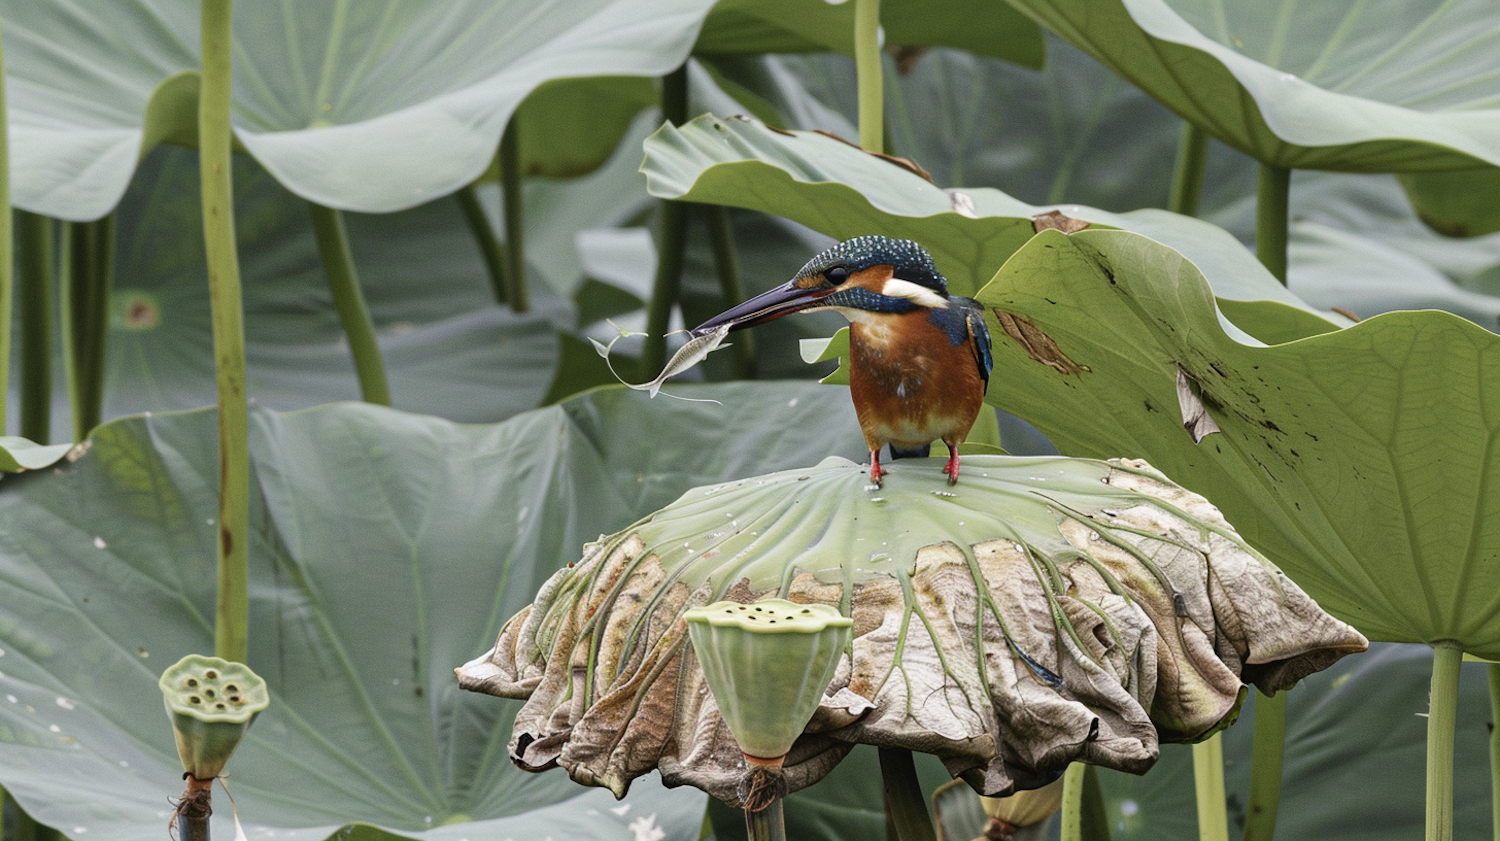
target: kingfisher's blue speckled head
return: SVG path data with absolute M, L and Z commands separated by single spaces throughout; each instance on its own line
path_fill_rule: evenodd
M 948 296 L 946 280 L 937 270 L 929 253 L 914 241 L 871 235 L 852 238 L 815 255 L 789 282 L 753 298 L 713 318 L 690 331 L 694 335 L 703 335 L 728 323 L 732 331 L 760 324 L 796 312 L 828 308 L 897 314 L 924 308 L 946 308 Z

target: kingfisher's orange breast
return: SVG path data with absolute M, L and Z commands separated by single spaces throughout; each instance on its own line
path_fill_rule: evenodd
M 983 404 L 985 384 L 969 341 L 953 345 L 946 332 L 929 321 L 926 309 L 903 314 L 889 314 L 850 324 L 850 388 L 857 415 L 869 449 L 873 451 L 892 441 L 899 446 L 918 446 L 938 439 L 955 446 L 966 437 Z

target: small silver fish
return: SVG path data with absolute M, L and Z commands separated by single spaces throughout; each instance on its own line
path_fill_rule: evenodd
M 632 389 L 649 391 L 650 397 L 655 397 L 659 390 L 666 380 L 690 369 L 707 357 L 710 352 L 728 346 L 722 342 L 734 324 L 726 322 L 712 331 L 691 339 L 680 348 L 655 379 L 647 383 L 633 384 L 620 380 L 622 384 Z M 596 350 L 608 363 L 610 347 L 590 338 Z M 610 370 L 614 373 L 611 363 Z

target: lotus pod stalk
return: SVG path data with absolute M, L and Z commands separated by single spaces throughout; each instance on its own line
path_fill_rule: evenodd
M 826 604 L 801 604 L 778 598 L 768 598 L 747 605 L 729 600 L 693 608 L 684 613 L 691 642 L 720 713 L 740 747 L 748 770 L 739 795 L 747 813 L 762 811 L 787 791 L 780 771 L 785 757 L 816 711 L 852 635 L 852 620 Z

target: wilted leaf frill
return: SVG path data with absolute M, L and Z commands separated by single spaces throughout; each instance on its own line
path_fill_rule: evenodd
M 1206 499 L 1173 485 L 1143 462 L 1047 458 L 966 457 L 962 481 L 950 491 L 935 459 L 897 464 L 881 492 L 870 492 L 863 469 L 845 460 L 698 489 L 631 527 L 587 546 L 582 559 L 552 576 L 532 604 L 506 622 L 493 649 L 457 670 L 464 688 L 527 701 L 516 720 L 509 750 L 515 762 L 534 771 L 562 765 L 575 780 L 623 793 L 632 779 L 658 768 L 668 785 L 690 783 L 734 804 L 742 759 L 686 642 L 684 610 L 720 599 L 750 601 L 771 595 L 837 606 L 853 619 L 853 640 L 816 714 L 786 759 L 785 772 L 793 790 L 821 779 L 856 742 L 937 754 L 952 773 L 990 795 L 1044 785 L 1075 760 L 1140 773 L 1157 760 L 1159 741 L 1192 740 L 1212 731 L 1236 711 L 1244 681 L 1275 692 L 1367 645 L 1362 635 L 1322 611 L 1297 586 L 1246 545 Z

